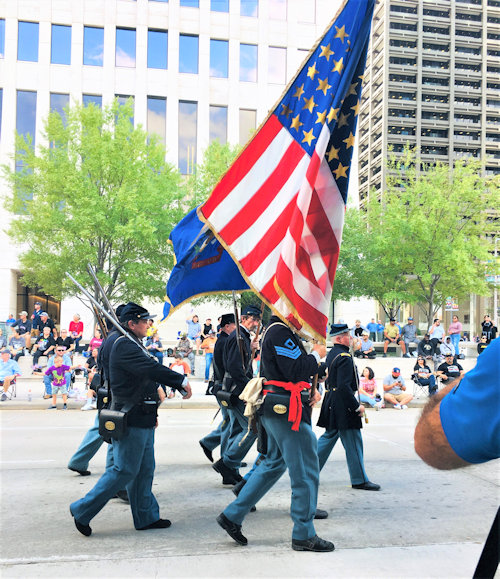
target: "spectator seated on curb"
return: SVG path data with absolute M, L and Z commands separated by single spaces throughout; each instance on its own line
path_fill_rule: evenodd
M 175 359 L 170 366 L 170 369 L 176 372 L 185 376 L 190 376 L 190 365 L 185 361 L 182 352 L 176 352 L 174 356 Z M 175 395 L 175 391 L 173 388 L 169 388 L 169 390 L 167 394 L 168 398 L 173 398 Z
M 84 326 L 79 314 L 74 314 L 72 320 L 69 325 L 69 332 L 75 343 L 75 352 L 80 353 L 80 342 L 82 338 Z
M 455 361 L 453 352 L 446 355 L 445 360 L 437 369 L 436 374 L 438 378 L 442 380 L 446 384 L 450 383 L 455 379 L 459 378 L 463 376 L 465 372 L 460 364 Z
M 452 343 L 450 336 L 445 336 L 442 342 L 439 346 L 439 356 L 437 351 L 436 354 L 436 360 L 442 361 L 444 359 L 450 354 L 456 359 L 455 350 L 454 346 Z
M 101 376 L 98 370 L 97 363 L 98 349 L 94 349 L 90 358 L 85 362 L 85 370 L 87 373 L 87 381 L 88 387 L 86 397 L 86 403 L 81 408 L 82 411 L 93 410 L 97 408 L 97 392 L 101 384 Z
M 31 345 L 31 332 L 32 326 L 31 321 L 27 319 L 28 313 L 24 310 L 19 313 L 20 318 L 13 324 L 11 326 L 12 328 L 16 328 L 19 330 L 19 334 L 24 337 L 27 349 L 30 349 Z
M 161 341 L 159 337 L 158 333 L 155 332 L 152 336 L 147 339 L 146 344 L 146 349 L 157 358 L 160 364 L 163 364 L 164 353 L 164 349 Z
M 407 353 L 403 356 L 409 358 L 411 354 L 416 357 L 418 352 L 415 349 L 412 353 L 410 349 L 410 344 L 413 343 L 418 347 L 418 343 L 420 342 L 420 338 L 417 337 L 417 329 L 414 324 L 413 317 L 410 316 L 406 325 L 402 328 L 401 335 L 405 344 L 406 352 Z
M 194 375 L 195 369 L 195 355 L 193 351 L 190 340 L 188 338 L 186 333 L 182 333 L 180 337 L 179 341 L 174 351 L 174 357 L 177 353 L 181 354 L 182 358 L 188 358 L 190 365 L 190 371 L 192 375 Z
M 7 348 L 7 336 L 5 336 L 4 337 L 2 328 L 0 328 L 0 350 Z
M 381 397 L 376 391 L 377 386 L 373 370 L 369 367 L 365 367 L 360 378 L 359 386 L 360 402 L 364 404 L 365 403 L 373 407 L 378 411 L 380 408 L 384 408 L 385 406 Z
M 480 341 L 477 345 L 477 349 L 478 355 L 482 353 L 486 348 L 488 345 L 487 341 L 487 337 L 483 335 L 482 337 L 481 335 Z
M 56 357 L 62 357 L 64 367 L 65 366 L 71 366 L 71 358 L 69 354 L 66 354 L 64 348 L 61 346 L 57 346 L 54 355 L 48 358 L 47 367 L 53 366 Z M 45 389 L 45 393 L 44 398 L 47 399 L 51 398 L 52 394 L 52 390 L 50 378 L 46 375 L 44 375 L 43 380 Z M 66 382 L 69 386 L 71 383 L 71 371 L 67 371 Z
M 13 328 L 13 334 L 9 341 L 9 346 L 11 355 L 14 360 L 18 363 L 19 358 L 25 355 L 25 347 L 26 343 L 24 337 L 20 336 L 18 328 Z
M 10 350 L 6 349 L 2 349 L 0 356 L 0 385 L 3 389 L 1 397 L 1 402 L 7 400 L 7 394 L 12 385 L 15 383 L 17 377 L 21 375 L 21 370 L 17 362 L 11 358 Z
M 430 340 L 430 336 L 427 332 L 419 343 L 417 350 L 417 354 L 427 360 L 433 360 L 433 345 Z
M 485 315 L 482 323 L 481 321 L 482 331 L 482 336 L 486 336 L 488 344 L 496 338 L 497 332 L 497 328 L 491 319 L 489 315 Z
M 360 342 L 355 346 L 354 355 L 356 357 L 367 359 L 374 359 L 376 356 L 376 354 L 373 343 L 369 338 L 370 333 L 366 329 L 362 334 L 362 338 Z
M 384 333 L 384 350 L 383 357 L 387 357 L 387 351 L 389 344 L 393 343 L 401 346 L 403 357 L 406 353 L 406 348 L 404 342 L 401 337 L 395 318 L 390 318 L 390 322 L 385 326 Z
M 417 381 L 419 385 L 428 387 L 429 395 L 430 396 L 434 395 L 437 391 L 436 379 L 434 375 L 425 361 L 424 357 L 419 356 L 413 370 L 413 374 L 412 378 Z
M 49 318 L 49 316 L 47 312 L 41 312 L 39 319 L 38 325 L 39 331 L 40 329 L 40 334 L 42 334 L 44 330 L 44 328 L 48 327 L 49 328 L 51 333 L 54 334 L 56 329 L 53 320 Z M 55 335 L 54 338 L 56 337 Z
M 51 330 L 49 326 L 45 326 L 41 335 L 37 339 L 33 347 L 33 372 L 39 372 L 42 370 L 38 364 L 40 356 L 47 356 L 56 348 L 56 343 Z
M 94 337 L 90 340 L 89 345 L 86 351 L 83 353 L 84 357 L 90 357 L 91 355 L 92 350 L 95 348 L 99 349 L 103 341 L 103 338 L 102 338 L 100 329 L 96 328 L 94 332 Z
M 404 410 L 408 408 L 407 404 L 413 399 L 413 395 L 406 392 L 406 387 L 404 379 L 401 377 L 399 368 L 395 367 L 390 374 L 385 377 L 383 381 L 384 395 L 385 401 L 393 404 L 395 409 L 400 410 Z
M 209 330 L 208 335 L 202 342 L 201 347 L 205 354 L 205 383 L 208 383 L 209 379 L 211 364 L 212 366 L 214 348 L 217 340 L 214 330 Z
M 67 329 L 62 329 L 60 336 L 56 338 L 56 345 L 64 347 L 67 354 L 69 354 L 72 358 L 75 348 L 75 340 L 70 336 Z

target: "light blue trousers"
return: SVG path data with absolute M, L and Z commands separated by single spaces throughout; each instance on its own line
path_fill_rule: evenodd
M 336 429 L 334 430 L 326 430 L 324 434 L 318 439 L 318 454 L 320 469 L 321 470 L 325 464 L 337 441 L 340 438 L 345 451 L 348 468 L 352 485 L 357 484 L 361 484 L 369 481 L 364 468 L 363 451 L 363 443 L 360 429 L 352 429 L 340 430 Z
M 86 496 L 70 505 L 71 513 L 80 523 L 87 525 L 102 509 L 110 499 L 114 497 L 119 490 L 126 489 L 128 494 L 135 528 L 139 529 L 159 520 L 159 506 L 155 497 L 152 492 L 152 486 L 155 468 L 154 449 L 154 428 L 145 428 L 129 427 L 126 435 L 121 439 L 113 442 L 113 450 L 114 466 L 106 470 L 94 487 Z
M 292 534 L 293 539 L 305 540 L 316 535 L 313 521 L 316 510 L 319 480 L 319 464 L 317 452 L 317 440 L 310 425 L 301 422 L 298 432 L 292 431 L 286 416 L 261 417 L 268 437 L 267 454 L 252 473 L 237 498 L 224 511 L 225 517 L 237 524 L 242 524 L 243 520 L 252 507 L 270 490 L 288 467 L 292 491 L 290 514 L 294 524 Z
M 83 471 L 88 470 L 89 462 L 98 451 L 104 442 L 103 438 L 99 435 L 99 416 L 97 412 L 94 424 L 87 432 L 84 437 L 77 450 L 69 461 L 68 468 L 71 468 Z M 107 469 L 113 466 L 113 453 L 112 446 L 110 443 L 107 447 L 106 469 Z

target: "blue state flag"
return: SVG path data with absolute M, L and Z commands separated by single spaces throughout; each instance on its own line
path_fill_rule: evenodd
M 241 291 L 248 290 L 249 286 L 243 278 L 237 266 L 206 224 L 199 220 L 196 207 L 179 222 L 170 235 L 169 239 L 172 244 L 176 258 L 176 264 L 173 269 L 166 286 L 166 299 L 163 312 L 165 318 L 176 308 L 192 298 L 197 296 L 232 291 Z

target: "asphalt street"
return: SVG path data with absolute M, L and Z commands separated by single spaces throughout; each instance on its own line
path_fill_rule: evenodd
M 247 517 L 242 528 L 250 544 L 240 548 L 216 525 L 215 518 L 233 498 L 199 448 L 198 440 L 212 428 L 213 409 L 166 408 L 160 410 L 160 424 L 156 434 L 156 475 L 153 487 L 161 507 L 161 515 L 174 523 L 170 529 L 141 532 L 134 531 L 129 506 L 117 499 L 111 501 L 92 522 L 93 534 L 87 539 L 76 531 L 67 505 L 90 490 L 104 470 L 105 452 L 104 446 L 91 462 L 92 475 L 84 478 L 67 470 L 66 464 L 95 417 L 94 412 L 31 410 L 1 411 L 1 550 L 0 571 L 3 577 L 199 577 L 471 577 L 500 499 L 498 461 L 451 472 L 439 472 L 423 464 L 413 451 L 413 432 L 420 409 L 368 411 L 370 423 L 364 427 L 365 461 L 369 478 L 383 487 L 379 493 L 351 489 L 343 449 L 339 443 L 322 473 L 318 507 L 329 510 L 329 518 L 316 523 L 317 534 L 334 542 L 337 550 L 326 554 L 302 553 L 291 551 L 290 486 L 286 474 Z M 249 462 L 257 455 L 251 452 Z

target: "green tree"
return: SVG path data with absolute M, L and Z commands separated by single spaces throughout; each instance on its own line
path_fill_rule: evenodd
M 425 166 L 417 172 L 414 152 L 407 150 L 401 158 L 392 157 L 388 164 L 388 183 L 381 201 L 373 196 L 366 212 L 360 212 L 356 218 L 347 217 L 340 257 L 340 294 L 344 298 L 362 295 L 377 299 L 388 316 L 395 315 L 402 302 L 418 304 L 430 323 L 447 296 L 462 298 L 471 293 L 488 296 L 490 288 L 486 280 L 486 273 L 491 257 L 489 244 L 485 236 L 492 224 L 488 220 L 490 210 L 499 211 L 498 180 L 481 177 L 481 165 L 475 161 L 458 161 L 452 170 L 448 165 Z M 334 297 L 338 293 L 334 285 Z
M 121 106 L 116 102 L 102 110 L 94 105 L 84 107 L 75 103 L 66 112 L 66 122 L 57 112 L 50 113 L 44 123 L 43 145 L 34 150 L 29 139 L 17 135 L 15 160 L 18 170 L 5 166 L 4 172 L 11 186 L 11 194 L 6 201 L 6 208 L 14 214 L 7 231 L 21 246 L 20 262 L 25 284 L 38 286 L 46 292 L 60 298 L 78 294 L 78 290 L 63 275 L 67 270 L 86 287 L 94 288 L 86 269 L 87 262 L 93 266 L 111 302 L 163 297 L 166 275 L 173 265 L 173 256 L 167 240 L 171 230 L 184 213 L 181 201 L 180 176 L 174 166 L 165 163 L 165 148 L 139 127 L 135 129 L 130 121 L 134 111 L 131 103 Z
M 205 202 L 219 181 L 228 169 L 241 149 L 239 145 L 222 144 L 217 140 L 213 140 L 205 150 L 203 154 L 203 159 L 201 163 L 197 165 L 195 173 L 185 182 L 186 196 L 189 200 L 190 208 L 191 209 Z

